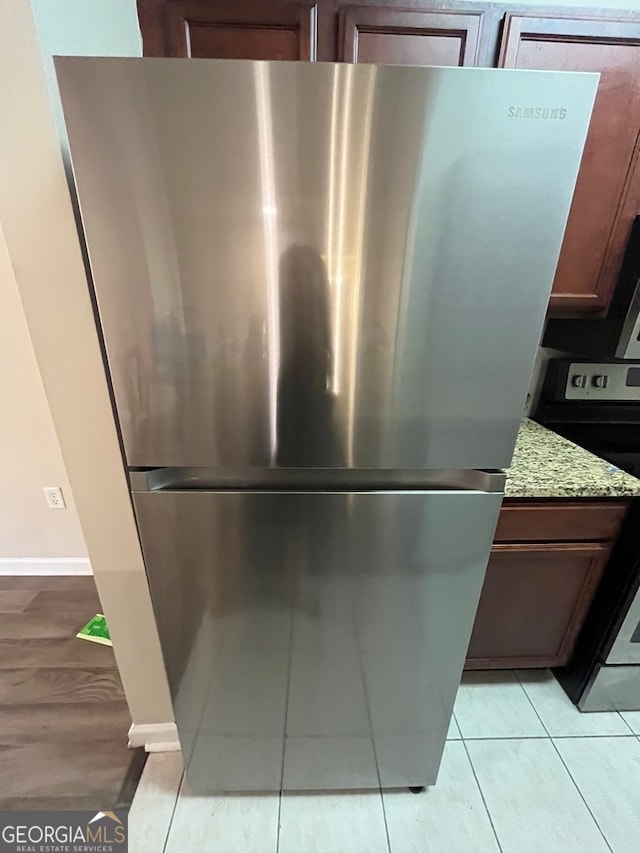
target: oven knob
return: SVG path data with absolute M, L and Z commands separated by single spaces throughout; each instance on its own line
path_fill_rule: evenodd
M 576 388 L 585 388 L 587 379 L 586 375 L 581 374 L 577 374 L 572 376 L 571 381 L 571 385 Z
M 592 378 L 592 385 L 597 388 L 601 389 L 605 389 L 608 384 L 608 375 L 594 375 Z

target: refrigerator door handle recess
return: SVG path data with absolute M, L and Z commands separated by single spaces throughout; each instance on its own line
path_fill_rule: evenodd
M 142 471 L 129 471 L 132 492 L 180 491 L 187 492 L 230 490 L 332 492 L 377 491 L 416 491 L 447 490 L 503 493 L 506 477 L 505 471 L 469 469 L 427 469 L 420 471 L 399 470 L 307 469 L 256 469 L 242 472 L 222 469 L 183 467 L 163 467 Z

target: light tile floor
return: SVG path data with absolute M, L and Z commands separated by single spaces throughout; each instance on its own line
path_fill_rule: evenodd
M 420 794 L 398 791 L 206 797 L 193 795 L 184 780 L 180 753 L 150 755 L 129 815 L 131 853 L 184 853 L 191 850 L 216 853 L 423 853 L 595 853 L 638 853 L 640 849 L 640 713 L 604 713 L 584 715 L 577 711 L 548 671 L 466 673 L 458 695 L 437 785 Z

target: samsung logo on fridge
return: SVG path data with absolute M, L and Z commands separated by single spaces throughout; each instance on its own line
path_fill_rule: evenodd
M 509 118 L 524 119 L 553 120 L 561 120 L 565 119 L 567 113 L 566 108 L 562 107 L 550 108 L 552 107 L 536 107 L 514 106 L 509 106 L 507 113 Z

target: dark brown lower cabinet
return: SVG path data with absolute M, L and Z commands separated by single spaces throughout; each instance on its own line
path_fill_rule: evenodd
M 466 669 L 545 667 L 565 664 L 569 659 L 611 551 L 618 527 L 626 511 L 626 504 L 621 502 L 566 502 L 513 502 L 504 506 L 498 525 L 467 656 Z M 600 541 L 562 541 L 562 535 L 579 540 L 591 539 Z M 521 541 L 511 541 L 516 531 Z

